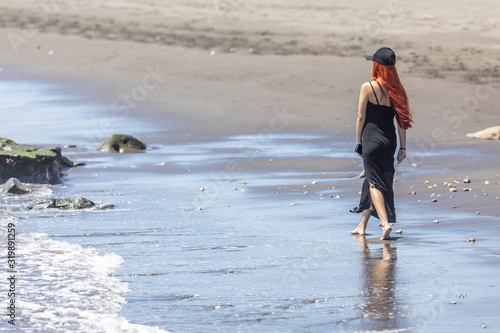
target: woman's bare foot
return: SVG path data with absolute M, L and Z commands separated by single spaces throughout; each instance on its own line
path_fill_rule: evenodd
M 359 226 L 357 228 L 351 231 L 351 234 L 354 235 L 365 235 L 365 230 L 361 229 L 363 228 Z
M 390 239 L 390 234 L 392 230 L 392 228 L 388 225 L 390 224 L 384 224 L 386 225 L 382 227 L 383 229 L 383 234 L 381 240 L 385 240 Z

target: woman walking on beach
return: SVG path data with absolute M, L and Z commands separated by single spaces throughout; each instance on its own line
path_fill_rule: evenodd
M 411 127 L 412 117 L 407 96 L 404 88 L 400 81 L 395 65 L 396 61 L 395 53 L 390 48 L 382 47 L 366 60 L 373 60 L 372 81 L 364 83 L 361 87 L 356 128 L 356 135 L 357 145 L 355 150 L 363 159 L 363 163 L 366 175 L 363 185 L 358 211 L 362 212 L 361 220 L 357 228 L 351 231 L 352 234 L 364 235 L 368 221 L 371 215 L 379 219 L 382 230 L 382 240 L 390 238 L 391 228 L 388 222 L 396 222 L 396 217 L 394 205 L 393 180 L 395 171 L 394 166 L 394 156 L 397 144 L 394 122 L 394 116 L 397 120 L 400 146 L 397 156 L 397 162 L 401 163 L 406 157 L 406 130 Z

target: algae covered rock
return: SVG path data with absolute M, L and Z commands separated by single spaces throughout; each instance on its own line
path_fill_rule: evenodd
M 85 198 L 79 197 L 71 197 L 73 198 L 55 199 L 38 199 L 33 203 L 26 208 L 28 210 L 41 210 L 53 208 L 65 210 L 74 210 L 81 209 L 90 208 L 95 206 L 94 202 L 91 201 Z
M 110 153 L 128 153 L 139 152 L 146 149 L 146 144 L 141 140 L 133 137 L 129 135 L 119 134 L 115 134 L 104 140 L 98 147 L 97 150 L 101 152 Z
M 55 184 L 60 182 L 61 169 L 68 167 L 73 167 L 74 165 L 70 160 L 61 155 L 61 148 L 57 147 L 53 148 L 42 147 L 20 144 L 8 139 L 0 138 L 0 182 L 5 182 L 10 178 L 17 178 L 19 181 L 27 183 L 44 183 Z

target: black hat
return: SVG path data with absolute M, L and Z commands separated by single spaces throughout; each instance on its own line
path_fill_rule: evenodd
M 366 60 L 372 60 L 382 65 L 394 65 L 396 62 L 396 56 L 393 50 L 387 47 L 382 47 L 376 51 L 373 56 L 370 56 L 366 57 Z

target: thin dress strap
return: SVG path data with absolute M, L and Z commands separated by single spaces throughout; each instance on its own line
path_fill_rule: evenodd
M 378 98 L 372 85 L 370 81 L 369 83 L 375 96 L 377 103 L 377 105 L 380 105 L 379 102 Z

